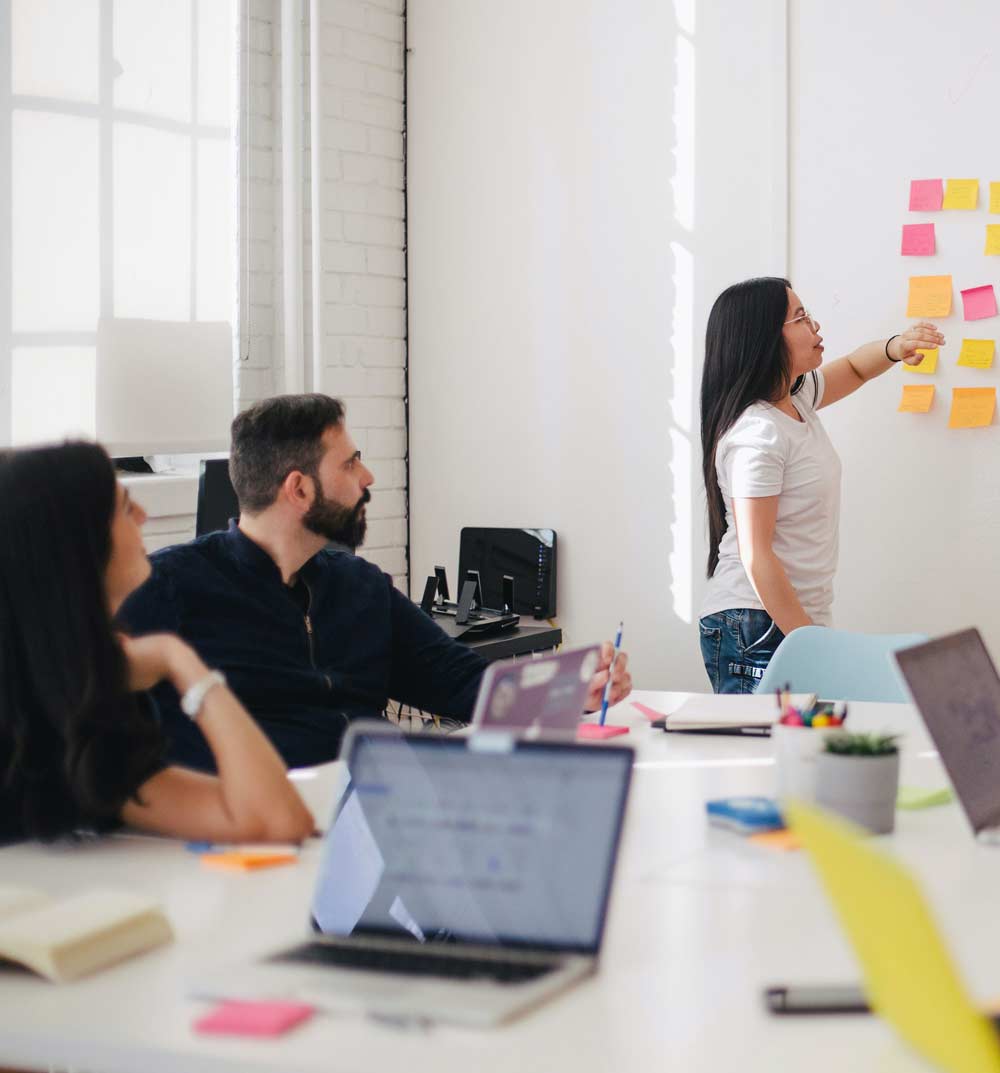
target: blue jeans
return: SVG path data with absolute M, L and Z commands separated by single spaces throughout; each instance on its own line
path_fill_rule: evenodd
M 700 621 L 700 635 L 702 655 L 714 693 L 752 693 L 784 635 L 764 610 L 743 608 L 727 610 L 703 617 Z

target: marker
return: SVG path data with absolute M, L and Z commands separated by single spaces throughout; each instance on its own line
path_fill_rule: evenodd
M 609 704 L 609 699 L 611 688 L 612 675 L 616 660 L 620 651 L 623 629 L 623 622 L 620 621 L 614 645 L 614 649 L 612 659 L 608 671 L 608 679 L 604 688 L 599 721 L 599 725 L 604 726 L 606 715 Z

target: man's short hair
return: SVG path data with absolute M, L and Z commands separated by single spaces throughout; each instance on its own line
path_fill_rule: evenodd
M 274 503 L 281 485 L 290 473 L 297 470 L 315 477 L 323 452 L 321 438 L 326 429 L 342 423 L 346 410 L 342 400 L 316 393 L 277 396 L 258 402 L 238 415 L 231 424 L 230 478 L 242 511 L 250 514 L 259 513 Z

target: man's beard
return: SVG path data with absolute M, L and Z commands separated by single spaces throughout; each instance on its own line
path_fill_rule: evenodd
M 318 480 L 314 480 L 316 495 L 313 505 L 303 517 L 303 525 L 311 531 L 329 540 L 355 549 L 363 543 L 366 531 L 365 505 L 371 500 L 370 491 L 365 489 L 360 499 L 352 509 L 327 498 L 324 494 Z

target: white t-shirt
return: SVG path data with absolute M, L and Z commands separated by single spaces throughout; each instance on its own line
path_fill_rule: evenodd
M 756 403 L 749 406 L 721 438 L 716 455 L 717 477 L 725 503 L 727 528 L 720 543 L 719 560 L 714 576 L 709 580 L 700 616 L 737 608 L 764 609 L 740 560 L 731 500 L 779 496 L 777 519 L 772 547 L 805 611 L 817 625 L 832 626 L 833 579 L 838 561 L 841 464 L 837 454 L 815 410 L 822 399 L 825 383 L 822 372 L 817 371 L 815 383 L 810 375 L 791 401 L 803 420 L 798 421 L 767 403 Z

